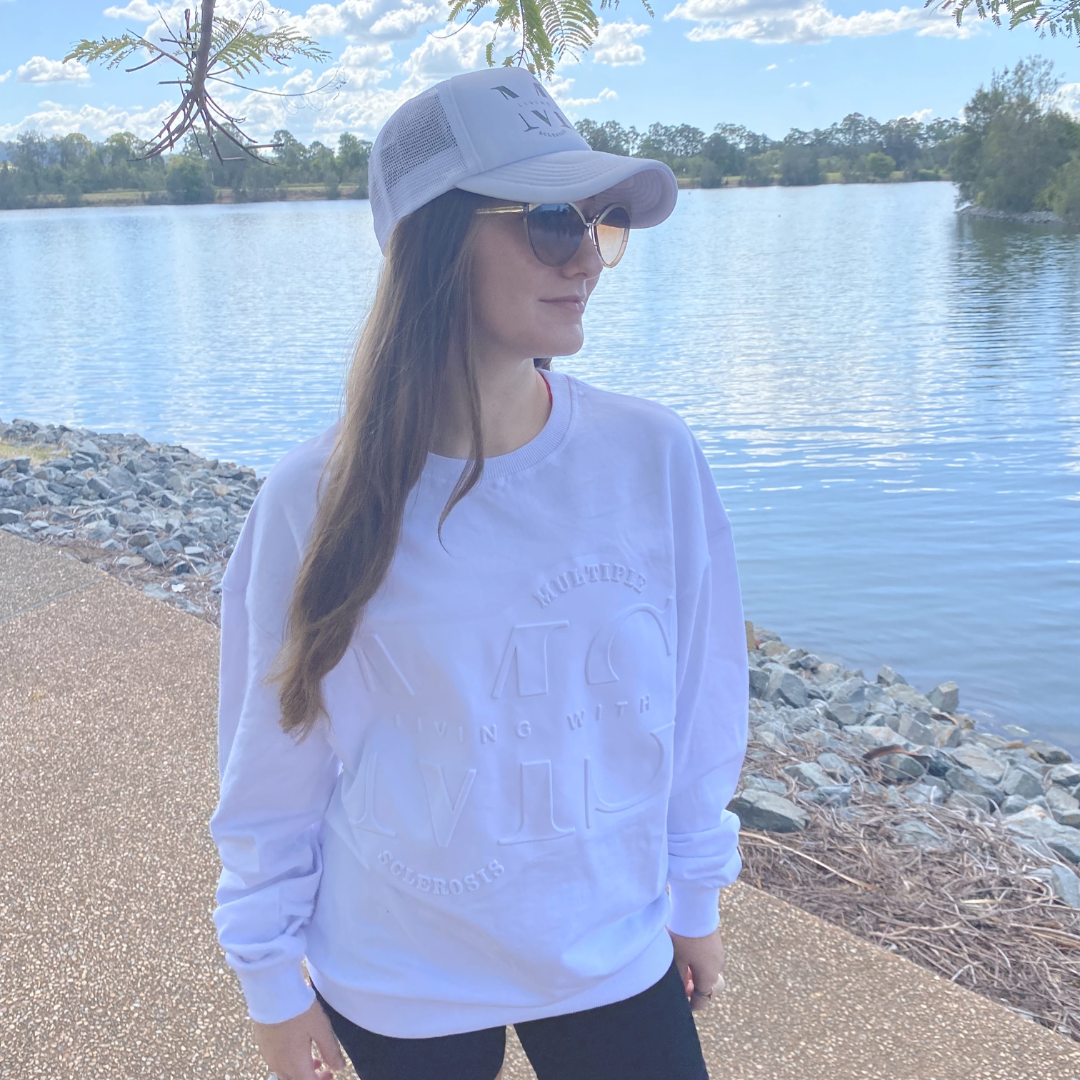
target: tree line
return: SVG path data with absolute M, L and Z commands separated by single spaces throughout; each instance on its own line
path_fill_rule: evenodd
M 704 188 L 733 182 L 743 186 L 820 184 L 828 179 L 850 182 L 950 179 L 957 185 L 959 203 L 1015 213 L 1050 209 L 1071 224 L 1080 224 L 1080 122 L 1063 108 L 1059 96 L 1061 84 L 1050 61 L 1033 56 L 993 75 L 989 88 L 980 86 L 964 108 L 964 119 L 937 119 L 924 123 L 906 117 L 882 123 L 854 112 L 829 128 L 804 131 L 794 128 L 780 141 L 731 124 L 718 124 L 708 136 L 697 127 L 654 124 L 643 133 L 612 120 L 601 124 L 587 119 L 575 125 L 594 150 L 663 159 L 678 175 L 693 179 Z
M 691 125 L 652 124 L 644 133 L 615 121 L 582 120 L 575 126 L 594 150 L 662 159 L 680 176 L 702 187 L 818 184 L 828 180 L 846 182 L 950 179 L 957 185 L 959 202 L 1013 212 L 1048 209 L 1080 225 L 1080 122 L 1062 108 L 1058 95 L 1061 84 L 1050 61 L 1034 56 L 994 75 L 988 87 L 980 86 L 965 107 L 963 120 L 901 118 L 883 123 L 855 112 L 825 129 L 793 130 L 778 140 L 737 125 L 720 123 L 709 134 Z M 235 200 L 283 198 L 299 184 L 328 197 L 366 197 L 370 142 L 343 132 L 334 148 L 316 140 L 306 146 L 286 130 L 276 130 L 266 161 L 241 155 L 221 162 L 203 134 L 190 133 L 179 153 L 142 160 L 145 144 L 127 131 L 94 143 L 82 133 L 48 137 L 31 131 L 0 145 L 0 209 L 62 204 L 79 206 L 87 193 L 140 190 L 150 202 L 211 202 L 222 188 Z
M 128 131 L 94 142 L 81 133 L 47 137 L 37 132 L 25 132 L 12 141 L 0 143 L 0 210 L 57 205 L 82 206 L 86 194 L 115 191 L 144 193 L 147 203 L 186 203 L 214 201 L 217 189 L 229 189 L 233 201 L 282 199 L 289 188 L 298 185 L 321 187 L 320 194 L 333 198 L 345 193 L 358 198 L 367 198 L 367 169 L 371 143 L 347 132 L 340 135 L 335 149 L 317 140 L 306 146 L 286 130 L 277 130 L 272 141 L 279 145 L 261 160 L 246 154 L 220 161 L 203 134 L 189 134 L 180 153 L 141 159 L 147 144 Z
M 854 112 L 828 128 L 805 131 L 793 128 L 783 139 L 776 140 L 738 125 L 718 123 L 711 134 L 689 125 L 651 125 L 644 133 L 610 120 L 601 124 L 585 118 L 575 126 L 595 150 L 662 159 L 679 175 L 695 180 L 702 187 L 720 187 L 731 177 L 743 186 L 820 184 L 831 174 L 843 182 L 901 179 L 910 180 L 942 179 L 949 162 L 952 146 L 963 126 L 956 119 L 937 119 L 927 123 L 906 117 L 882 123 Z

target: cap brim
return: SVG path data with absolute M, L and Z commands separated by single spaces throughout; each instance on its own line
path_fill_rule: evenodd
M 646 228 L 659 224 L 669 216 L 677 203 L 678 185 L 675 175 L 665 163 L 654 159 L 629 157 L 591 150 L 569 150 L 523 159 L 459 181 L 455 186 L 461 189 L 490 197 L 531 202 L 577 201 L 602 193 L 610 193 L 613 199 L 625 202 L 629 209 L 633 228 Z

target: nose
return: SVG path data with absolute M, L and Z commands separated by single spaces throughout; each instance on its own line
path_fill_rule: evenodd
M 592 237 L 591 230 L 587 229 L 573 258 L 561 268 L 566 276 L 574 278 L 594 278 L 599 276 L 604 266 Z

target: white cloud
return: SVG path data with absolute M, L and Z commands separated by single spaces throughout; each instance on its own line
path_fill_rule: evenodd
M 926 108 L 909 114 L 904 114 L 896 119 L 909 119 L 919 123 L 925 123 L 932 119 L 935 111 L 931 108 Z
M 12 70 L 8 70 L 8 71 L 0 75 L 0 83 L 4 82 L 13 74 Z
M 89 72 L 85 65 L 77 62 L 65 62 L 57 60 L 50 60 L 43 56 L 35 56 L 16 69 L 16 80 L 21 83 L 40 84 L 68 81 L 85 81 L 90 79 Z
M 597 95 L 592 97 L 574 97 L 572 88 L 576 79 L 557 74 L 545 83 L 545 87 L 569 119 L 574 120 L 580 118 L 580 111 L 592 105 L 604 102 L 618 100 L 618 95 L 616 91 L 606 87 L 599 91 Z
M 905 7 L 861 12 L 851 16 L 838 15 L 827 8 L 823 0 L 683 0 L 664 19 L 680 19 L 697 23 L 686 35 L 692 41 L 731 39 L 747 40 L 759 43 L 821 43 L 835 37 L 861 37 L 882 36 L 912 29 L 918 36 L 969 37 L 974 31 L 970 26 L 957 27 L 952 17 L 935 9 Z
M 262 22 L 268 26 L 288 25 L 318 40 L 342 35 L 350 42 L 409 40 L 426 24 L 446 22 L 442 7 L 419 0 L 344 0 L 339 4 L 321 3 L 310 5 L 302 15 L 268 5 L 264 10 Z M 125 7 L 107 7 L 104 15 L 139 22 L 149 27 L 159 20 L 159 12 L 174 28 L 182 23 L 184 9 L 192 7 L 191 0 L 155 5 L 144 0 L 132 0 Z M 251 0 L 218 0 L 216 8 L 218 14 L 240 19 L 255 7 Z
M 99 108 L 85 104 L 78 110 L 50 101 L 41 101 L 38 111 L 13 124 L 0 125 L 0 140 L 8 140 L 25 131 L 38 130 L 47 135 L 54 134 L 61 135 L 77 131 L 94 138 L 102 138 L 119 131 L 132 131 L 139 137 L 147 139 L 156 134 L 164 117 L 175 107 L 174 103 L 166 102 L 156 107 L 144 109 L 126 109 L 115 107 Z
M 650 32 L 650 26 L 634 23 L 631 19 L 621 22 L 602 22 L 592 52 L 592 56 L 595 63 L 613 66 L 629 66 L 642 64 L 645 59 L 644 48 L 634 40 Z
M 429 34 L 401 65 L 407 76 L 405 85 L 411 95 L 438 81 L 466 72 L 486 67 L 485 48 L 492 38 L 492 27 L 489 22 L 481 24 L 463 24 L 457 29 L 448 28 L 443 31 Z M 517 44 L 517 36 L 511 30 L 501 30 L 496 40 L 493 55 L 497 62 Z
M 801 83 L 791 83 L 788 88 L 794 88 L 798 89 L 807 88 L 811 85 L 809 81 L 805 81 Z
M 301 18 L 288 15 L 281 20 L 316 38 L 344 35 L 349 41 L 383 40 L 409 40 L 424 26 L 433 22 L 446 22 L 442 7 L 426 4 L 419 0 L 344 0 L 336 5 L 324 3 L 311 6 Z
M 767 66 L 764 70 L 768 71 L 777 70 L 778 65 L 774 63 Z
M 1056 96 L 1058 107 L 1080 119 L 1080 83 L 1075 82 L 1062 85 Z

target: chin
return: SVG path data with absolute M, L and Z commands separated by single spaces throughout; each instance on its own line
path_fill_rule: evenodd
M 543 357 L 570 356 L 575 354 L 582 348 L 584 341 L 584 335 L 582 333 L 549 339 L 543 343 L 535 345 L 531 354 L 535 357 Z

